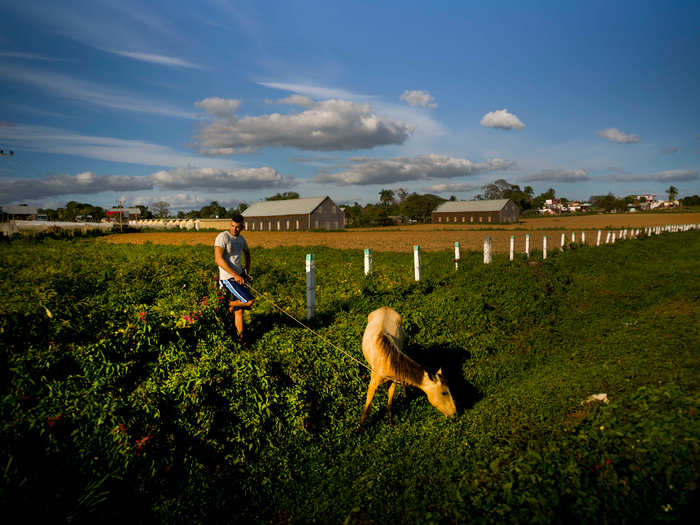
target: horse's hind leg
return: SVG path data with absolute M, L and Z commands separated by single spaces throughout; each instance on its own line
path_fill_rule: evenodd
M 389 415 L 390 425 L 393 426 L 393 421 L 391 408 L 392 406 L 392 401 L 396 386 L 396 382 L 391 382 L 391 383 L 388 390 L 388 411 Z
M 360 420 L 360 425 L 362 425 L 369 411 L 372 400 L 377 388 L 381 382 L 380 378 L 373 374 L 370 380 L 368 388 L 366 401 Z

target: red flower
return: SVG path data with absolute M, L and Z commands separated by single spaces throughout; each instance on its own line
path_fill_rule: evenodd
M 48 417 L 47 420 L 47 427 L 50 429 L 54 428 L 58 422 L 62 421 L 62 415 L 61 413 L 57 414 L 58 415 Z
M 136 454 L 138 456 L 140 456 L 147 443 L 155 437 L 154 435 L 148 435 L 136 440 L 135 444 Z
M 144 311 L 139 311 L 138 314 L 140 318 L 141 321 L 145 322 L 146 320 L 146 312 Z

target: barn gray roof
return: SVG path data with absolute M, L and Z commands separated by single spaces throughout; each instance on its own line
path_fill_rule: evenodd
M 250 205 L 242 214 L 245 217 L 253 217 L 293 215 L 311 214 L 328 196 L 318 197 L 257 202 Z
M 510 199 L 500 199 L 496 200 L 487 200 L 465 201 L 448 201 L 443 203 L 434 210 L 434 212 L 446 213 L 465 212 L 478 212 L 501 211 Z

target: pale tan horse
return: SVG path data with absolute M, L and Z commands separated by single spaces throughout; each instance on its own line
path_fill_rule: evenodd
M 388 409 L 390 422 L 393 426 L 391 406 L 396 384 L 398 383 L 419 388 L 426 394 L 430 403 L 445 416 L 450 417 L 456 413 L 456 407 L 448 387 L 443 378 L 441 368 L 436 374 L 432 375 L 402 352 L 405 336 L 401 326 L 401 316 L 390 307 L 381 307 L 368 315 L 368 323 L 362 341 L 363 353 L 372 370 L 365 406 L 359 423 L 362 425 L 369 411 L 372 399 L 378 386 L 386 382 L 390 383 L 388 394 Z

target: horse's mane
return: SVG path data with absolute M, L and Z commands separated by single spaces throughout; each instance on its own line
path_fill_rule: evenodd
M 403 382 L 415 385 L 420 385 L 423 379 L 425 371 L 423 368 L 409 357 L 400 351 L 391 337 L 382 332 L 377 338 L 376 344 L 378 348 L 387 359 L 391 373 L 392 379 L 398 382 Z

